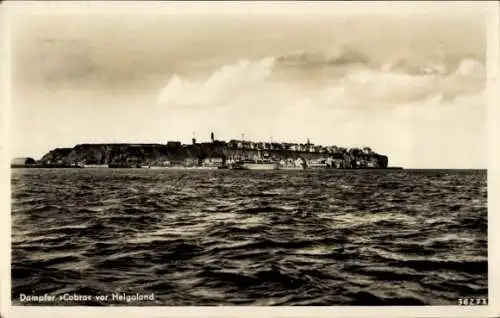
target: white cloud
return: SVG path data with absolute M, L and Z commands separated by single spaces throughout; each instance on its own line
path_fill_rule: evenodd
M 467 59 L 462 60 L 458 66 L 456 70 L 455 74 L 461 76 L 477 78 L 484 78 L 486 71 L 484 65 L 480 62 L 476 60 L 469 58 L 465 58 Z
M 217 107 L 224 106 L 238 98 L 239 96 L 250 93 L 255 86 L 258 85 L 271 74 L 274 63 L 273 57 L 256 62 L 251 62 L 247 60 L 242 60 L 235 64 L 223 66 L 217 70 L 205 80 L 196 80 L 184 79 L 177 74 L 173 75 L 158 97 L 158 103 L 170 107 Z

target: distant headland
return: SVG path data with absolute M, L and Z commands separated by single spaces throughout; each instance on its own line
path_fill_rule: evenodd
M 79 144 L 71 148 L 57 148 L 50 151 L 39 160 L 35 160 L 31 158 L 17 158 L 12 161 L 11 167 L 81 168 L 92 167 L 127 168 L 191 168 L 276 169 L 333 168 L 340 169 L 388 169 L 388 157 L 377 153 L 368 147 L 358 148 L 346 148 L 334 146 L 315 145 L 308 140 L 304 143 L 272 142 L 260 142 L 248 141 L 243 139 L 226 141 L 215 140 L 214 133 L 210 133 L 210 142 L 197 142 L 194 137 L 191 144 L 183 144 L 178 141 L 170 141 L 165 144 L 143 144 L 121 143 L 91 144 Z

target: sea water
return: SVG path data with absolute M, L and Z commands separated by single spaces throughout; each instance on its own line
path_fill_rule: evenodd
M 218 170 L 198 171 L 134 169 L 12 169 L 12 304 L 21 304 L 20 295 L 122 295 L 153 295 L 154 300 L 143 305 L 457 305 L 459 298 L 487 298 L 487 187 L 485 170 L 344 170 L 318 171 L 234 171 Z M 93 299 L 82 302 L 67 301 L 62 304 L 91 305 L 113 304 Z

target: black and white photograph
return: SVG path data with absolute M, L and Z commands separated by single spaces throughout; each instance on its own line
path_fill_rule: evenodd
M 302 2 L 296 1 L 160 2 L 44 2 L 37 4 L 41 10 L 24 10 L 30 3 L 10 1 L 14 12 L 9 21 L 10 73 L 9 142 L 10 232 L 10 306 L 92 306 L 125 307 L 190 306 L 259 307 L 270 306 L 437 306 L 488 307 L 488 170 L 490 152 L 487 118 L 487 22 L 490 3 L 484 2 L 355 2 Z

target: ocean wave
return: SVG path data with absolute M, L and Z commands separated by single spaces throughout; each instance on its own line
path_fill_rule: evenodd
M 77 178 L 74 170 L 43 170 L 31 169 L 13 177 L 13 199 L 12 278 L 12 296 L 15 304 L 20 293 L 73 293 L 154 292 L 157 301 L 143 305 L 452 305 L 461 297 L 486 297 L 488 284 L 486 186 L 486 173 L 482 171 L 457 172 L 423 171 L 368 172 L 364 171 L 322 173 L 316 172 L 281 175 L 273 172 L 235 174 L 225 171 L 215 171 L 205 174 L 193 172 L 171 171 L 154 174 L 139 169 L 114 171 L 80 170 Z M 91 306 L 116 305 L 120 303 L 85 302 Z M 59 183 L 58 187 L 49 186 L 50 181 Z M 32 187 L 31 180 L 41 188 Z

